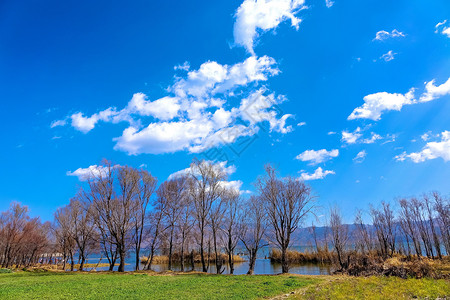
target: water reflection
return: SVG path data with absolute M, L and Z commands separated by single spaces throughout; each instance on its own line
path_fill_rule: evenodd
M 323 264 L 291 264 L 289 272 L 294 274 L 311 275 L 329 275 L 331 271 L 329 265 Z M 281 264 L 277 263 L 271 263 L 270 259 L 261 258 L 256 260 L 254 274 L 268 274 L 268 275 L 281 273 Z M 248 270 L 248 262 L 242 262 L 240 263 L 235 263 L 234 268 L 235 266 L 234 274 L 239 275 L 246 274 Z M 168 270 L 168 264 L 152 264 L 152 270 L 159 272 L 166 271 Z M 134 271 L 135 262 L 130 259 L 125 266 L 125 271 Z M 181 271 L 181 267 L 180 264 L 173 264 L 172 271 Z M 202 271 L 201 264 L 194 264 L 194 271 Z M 211 273 L 216 273 L 216 269 L 214 264 L 210 264 L 209 271 Z M 193 270 L 191 264 L 186 264 L 185 271 Z M 225 269 L 223 274 L 229 274 L 229 268 L 228 264 L 224 266 Z M 96 271 L 104 271 L 108 270 L 108 267 L 98 267 Z M 90 263 L 97 263 L 98 259 L 92 258 L 87 261 Z M 102 263 L 107 263 L 107 260 L 102 260 Z M 86 268 L 87 272 L 92 268 Z M 141 264 L 141 270 L 143 267 Z

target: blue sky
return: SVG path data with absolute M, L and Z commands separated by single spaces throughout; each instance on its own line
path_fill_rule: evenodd
M 338 204 L 349 223 L 357 208 L 367 209 L 368 205 L 437 190 L 446 195 L 450 192 L 450 4 L 447 0 L 425 1 L 327 1 L 323 0 L 155 1 L 20 1 L 7 1 L 0 3 L 0 113 L 1 137 L 0 210 L 5 210 L 11 201 L 18 201 L 30 207 L 32 213 L 50 221 L 56 208 L 65 205 L 83 183 L 83 171 L 106 158 L 117 164 L 147 167 L 161 182 L 174 172 L 187 168 L 193 157 L 227 161 L 232 184 L 247 193 L 267 162 L 275 163 L 282 175 L 291 175 L 308 180 L 318 198 L 318 205 L 324 208 Z

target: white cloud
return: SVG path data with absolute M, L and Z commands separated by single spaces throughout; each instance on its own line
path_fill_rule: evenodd
M 334 1 L 330 0 L 325 0 L 325 1 L 327 8 L 331 8 L 334 4 Z
M 174 70 L 178 70 L 187 71 L 190 69 L 190 65 L 189 62 L 186 61 L 182 64 L 184 65 L 178 65 L 174 67 Z
M 395 58 L 394 56 L 398 53 L 395 53 L 391 50 L 381 56 L 380 58 L 387 62 L 388 62 L 394 59 Z
M 408 93 L 404 94 L 381 92 L 373 94 L 368 95 L 363 98 L 364 102 L 363 106 L 357 108 L 349 115 L 348 120 L 361 119 L 370 119 L 376 121 L 380 120 L 382 113 L 386 111 L 393 110 L 400 111 L 404 105 L 413 104 L 414 100 L 414 89 L 411 89 Z
M 349 144 L 353 144 L 357 142 L 360 138 L 362 136 L 360 127 L 357 127 L 357 128 L 354 132 L 342 131 L 342 136 L 341 140 L 346 143 Z
M 337 133 L 333 131 L 330 131 L 326 134 L 329 135 L 334 135 Z
M 298 127 L 305 126 L 306 126 L 306 122 L 299 122 L 297 125 Z
M 423 141 L 428 141 L 430 139 L 430 135 L 428 131 L 427 133 L 425 133 L 420 136 Z
M 86 181 L 92 176 L 96 177 L 100 175 L 104 175 L 108 172 L 108 168 L 103 166 L 92 165 L 87 168 L 79 168 L 76 170 L 72 172 L 70 171 L 66 172 L 67 177 L 68 176 L 76 176 L 81 181 Z M 120 165 L 117 165 L 113 167 L 117 167 Z
M 181 77 L 175 77 L 175 82 L 166 91 L 171 94 L 151 102 L 144 93 L 136 93 L 122 110 L 112 107 L 91 116 L 85 116 L 80 112 L 70 116 L 72 126 L 76 129 L 85 133 L 93 129 L 100 121 L 114 123 L 125 122 L 129 123 L 129 127 L 122 131 L 122 135 L 113 139 L 116 143 L 114 149 L 126 152 L 131 155 L 146 153 L 156 154 L 180 151 L 186 151 L 197 153 L 216 146 L 235 142 L 238 138 L 256 134 L 259 128 L 258 123 L 267 122 L 270 127 L 270 131 L 284 134 L 293 130 L 291 125 L 286 124 L 288 118 L 293 116 L 288 114 L 281 115 L 278 105 L 287 99 L 282 96 L 276 96 L 263 87 L 258 88 L 258 83 L 280 73 L 274 59 L 266 56 L 258 58 L 253 56 L 240 63 L 232 65 L 224 65 L 209 61 L 203 64 L 196 70 L 191 70 Z M 240 102 L 239 106 L 232 106 Z
M 309 161 L 311 165 L 315 165 L 329 160 L 338 156 L 339 154 L 339 150 L 335 149 L 328 151 L 326 149 L 323 149 L 319 150 L 307 150 L 300 154 L 296 156 L 296 159 L 303 161 Z
M 117 113 L 114 108 L 110 108 L 94 114 L 90 117 L 86 117 L 80 112 L 74 114 L 70 116 L 71 120 L 71 125 L 76 129 L 84 133 L 88 132 L 94 128 L 98 121 L 110 122 Z
M 121 121 L 120 116 L 124 115 L 123 120 L 127 120 L 131 114 L 136 114 L 140 116 L 151 116 L 158 119 L 163 120 L 169 120 L 175 117 L 180 109 L 179 99 L 175 97 L 169 97 L 167 96 L 154 101 L 148 101 L 146 95 L 142 93 L 135 93 L 125 109 L 119 115 L 119 119 L 116 121 Z
M 348 144 L 354 144 L 358 143 L 369 144 L 373 143 L 377 140 L 382 139 L 380 135 L 373 132 L 370 133 L 370 137 L 368 138 L 362 138 L 363 136 L 363 130 L 359 127 L 358 127 L 352 132 L 346 131 L 342 131 L 341 135 L 342 133 L 341 141 Z
M 313 180 L 322 179 L 326 177 L 327 175 L 331 174 L 335 174 L 335 172 L 330 170 L 325 170 L 325 171 L 320 167 L 318 167 L 315 171 L 315 172 L 311 174 L 305 173 L 301 173 L 300 178 L 302 180 L 308 181 L 309 180 Z
M 203 161 L 203 163 L 210 164 L 218 171 L 222 172 L 229 176 L 236 172 L 236 165 L 228 165 L 227 161 L 216 162 L 210 161 Z M 220 181 L 219 184 L 224 188 L 231 189 L 242 194 L 243 193 L 249 193 L 249 191 L 245 191 L 241 190 L 243 182 L 240 180 L 235 180 L 233 181 Z M 185 168 L 187 169 L 180 170 L 169 175 L 168 180 L 176 179 L 178 177 L 187 175 L 192 173 L 192 168 Z M 197 176 L 200 174 L 195 174 L 193 175 Z
M 358 152 L 356 156 L 352 159 L 357 163 L 362 163 L 365 159 L 366 155 L 367 157 L 367 152 L 365 150 L 361 150 L 363 151 Z
M 447 22 L 447 20 L 445 20 L 443 21 L 438 23 L 435 27 L 436 28 L 435 33 L 439 33 L 439 32 L 444 35 L 445 35 L 450 38 L 450 27 L 446 26 L 444 26 Z
M 450 161 L 450 131 L 445 131 L 441 133 L 441 140 L 436 142 L 428 142 L 423 149 L 419 152 L 412 153 L 408 154 L 404 152 L 394 158 L 398 161 L 403 161 L 407 159 L 407 158 L 411 159 L 414 163 L 418 163 L 437 158 L 442 158 L 445 162 Z
M 209 160 L 205 160 L 201 162 L 205 164 L 209 164 L 213 165 L 216 170 L 224 173 L 228 175 L 228 176 L 231 175 L 236 172 L 236 166 L 234 165 L 228 165 L 228 161 L 224 161 L 214 162 Z M 173 173 L 168 176 L 168 180 L 174 179 L 180 176 L 191 174 L 192 170 L 190 167 L 177 171 Z M 199 174 L 194 174 L 197 175 Z
M 60 126 L 65 126 L 67 122 L 65 119 L 63 120 L 56 120 L 51 123 L 50 127 L 52 128 Z
M 401 110 L 403 106 L 432 101 L 439 98 L 450 94 L 450 77 L 446 82 L 438 86 L 435 85 L 435 79 L 425 83 L 425 90 L 419 98 L 419 100 L 416 100 L 414 95 L 416 88 L 411 88 L 407 94 L 381 92 L 368 95 L 363 98 L 364 104 L 361 106 L 354 109 L 347 119 L 349 120 L 360 119 L 370 119 L 374 121 L 379 121 L 383 112 L 392 110 L 399 111 Z
M 244 1 L 237 10 L 235 16 L 236 20 L 234 26 L 234 39 L 236 44 L 243 46 L 247 49 L 248 52 L 254 55 L 253 47 L 256 39 L 260 33 L 276 28 L 282 22 L 288 19 L 291 19 L 291 25 L 297 29 L 301 20 L 295 16 L 304 6 L 304 0 L 244 0 Z
M 395 29 L 390 32 L 383 30 L 379 31 L 376 33 L 376 37 L 373 40 L 383 41 L 389 38 L 404 37 L 405 37 L 405 35 L 404 33 L 399 31 L 396 29 Z
M 450 77 L 446 82 L 438 86 L 434 85 L 435 81 L 434 79 L 429 82 L 426 83 L 425 88 L 425 93 L 420 97 L 419 101 L 422 102 L 428 102 L 436 99 L 440 97 L 445 96 L 450 94 Z

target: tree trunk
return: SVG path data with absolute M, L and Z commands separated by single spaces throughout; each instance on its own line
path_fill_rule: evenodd
M 79 269 L 79 271 L 83 271 L 84 266 L 85 262 L 85 257 L 83 254 L 81 257 L 81 261 Z
M 253 275 L 255 266 L 256 258 L 256 249 L 251 249 L 249 252 L 249 269 L 247 273 L 247 275 Z
M 184 272 L 184 246 L 185 242 L 184 231 L 182 234 L 181 251 L 180 264 L 181 272 Z
M 289 271 L 289 265 L 287 259 L 287 251 L 286 247 L 284 247 L 280 250 L 282 250 L 281 262 L 282 266 L 282 273 L 288 273 Z
M 201 236 L 200 251 L 201 261 L 202 267 L 202 271 L 207 273 L 208 269 L 206 265 L 204 254 L 204 231 L 202 228 L 201 232 Z
M 135 258 L 136 262 L 135 260 L 135 270 L 138 271 L 140 267 L 140 248 L 139 245 L 136 249 Z
M 171 270 L 172 270 L 172 257 L 173 241 L 173 227 L 172 225 L 171 234 L 170 232 L 169 249 L 169 260 L 168 269 Z
M 230 270 L 230 274 L 234 274 L 234 263 L 233 258 L 232 239 L 231 234 L 229 234 L 228 243 L 228 248 L 229 252 L 228 254 Z
M 119 272 L 124 272 L 125 260 L 125 249 L 123 249 L 123 245 L 122 244 L 119 248 L 120 262 L 118 269 Z

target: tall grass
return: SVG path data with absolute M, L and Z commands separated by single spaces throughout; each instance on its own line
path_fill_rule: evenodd
M 333 259 L 335 255 L 331 252 L 326 249 L 325 250 L 321 250 L 314 252 L 302 252 L 291 250 L 287 250 L 287 259 L 289 263 L 299 263 L 297 264 L 304 263 L 332 263 Z M 281 263 L 281 251 L 277 249 L 272 249 L 269 256 L 271 262 L 277 263 Z

